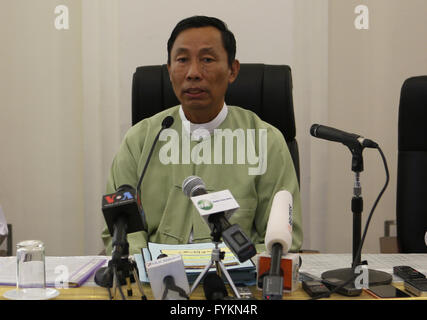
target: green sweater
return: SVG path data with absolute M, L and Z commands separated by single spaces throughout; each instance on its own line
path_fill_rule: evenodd
M 193 175 L 201 177 L 205 184 L 208 192 L 229 189 L 240 207 L 230 218 L 230 224 L 237 223 L 256 245 L 258 251 L 264 250 L 264 239 L 273 197 L 279 190 L 287 190 L 293 195 L 293 238 L 291 251 L 298 251 L 302 244 L 301 204 L 298 181 L 291 157 L 282 133 L 278 129 L 263 121 L 253 112 L 237 107 L 228 107 L 228 114 L 215 132 L 206 138 L 196 141 L 191 141 L 179 114 L 178 105 L 141 121 L 132 127 L 127 133 L 113 161 L 108 180 L 106 193 L 113 193 L 120 185 L 127 184 L 136 187 L 154 140 L 161 127 L 161 123 L 166 116 L 171 115 L 175 121 L 169 129 L 164 130 L 155 148 L 141 186 L 141 199 L 148 226 L 148 231 L 127 234 L 130 254 L 140 253 L 140 249 L 147 246 L 147 241 L 168 244 L 188 244 L 191 235 L 194 243 L 211 241 L 211 231 L 190 200 L 182 191 L 182 183 L 186 177 Z M 102 235 L 107 254 L 111 254 L 111 237 L 106 226 Z M 226 140 L 225 136 L 231 132 L 235 133 L 235 138 Z M 267 160 L 263 166 L 261 159 Z

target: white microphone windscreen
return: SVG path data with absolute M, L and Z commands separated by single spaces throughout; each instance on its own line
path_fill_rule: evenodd
M 291 193 L 285 190 L 283 190 L 276 193 L 273 199 L 268 222 L 265 237 L 265 244 L 268 253 L 271 253 L 273 244 L 279 242 L 282 246 L 282 251 L 285 255 L 289 250 L 292 244 L 292 217 L 293 199 Z

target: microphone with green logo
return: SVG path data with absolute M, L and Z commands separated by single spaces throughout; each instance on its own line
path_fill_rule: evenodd
M 185 195 L 194 201 L 196 196 L 196 202 L 198 210 L 206 210 L 207 214 L 204 215 L 208 224 L 211 229 L 214 242 L 219 242 L 221 237 L 227 246 L 239 260 L 240 262 L 244 262 L 256 255 L 256 250 L 254 245 L 248 236 L 243 232 L 238 224 L 231 225 L 225 213 L 222 209 L 216 209 L 215 204 L 220 202 L 212 201 L 208 199 L 204 199 L 200 196 L 208 194 L 203 180 L 197 176 L 189 176 L 183 181 L 182 188 Z M 227 189 L 228 195 L 225 200 L 230 200 L 235 201 Z M 227 193 L 225 191 L 221 191 L 217 194 Z M 208 195 L 212 195 L 215 193 L 211 193 Z

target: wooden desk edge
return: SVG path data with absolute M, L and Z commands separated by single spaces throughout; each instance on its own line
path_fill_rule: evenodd
M 58 289 L 61 293 L 54 299 L 61 300 L 109 300 L 107 289 L 96 286 L 83 286 L 78 288 Z M 364 290 L 360 296 L 352 297 L 343 296 L 338 294 L 334 294 L 330 297 L 321 299 L 319 300 L 427 300 L 427 297 L 416 297 L 396 299 L 376 299 L 366 292 Z M 310 296 L 303 290 L 300 282 L 297 289 L 291 293 L 283 293 L 283 300 L 311 300 Z M 193 293 L 190 298 L 190 300 L 205 300 L 204 294 L 202 286 L 199 286 Z M 135 283 L 132 286 L 133 296 L 128 298 L 131 300 L 141 300 L 141 295 Z M 144 284 L 143 287 L 144 292 L 147 296 L 148 300 L 154 300 L 149 284 Z M 262 291 L 257 289 L 255 286 L 251 286 L 250 289 L 256 299 L 261 300 L 262 298 Z M 8 286 L 0 286 L 0 300 L 7 300 L 2 296 L 6 291 L 14 289 L 14 287 Z M 403 286 L 403 282 L 397 282 L 392 285 L 406 292 Z M 116 298 L 120 300 L 118 293 Z M 123 290 L 126 295 L 125 286 Z M 228 288 L 229 293 L 233 292 Z

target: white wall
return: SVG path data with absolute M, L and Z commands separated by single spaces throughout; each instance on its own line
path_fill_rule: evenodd
M 427 25 L 425 17 L 427 12 L 427 2 L 422 0 L 401 1 L 397 0 L 343 1 L 331 0 L 329 7 L 329 125 L 361 134 L 378 142 L 386 157 L 390 172 L 390 183 L 373 216 L 365 242 L 364 252 L 379 252 L 379 237 L 384 235 L 384 221 L 395 219 L 397 163 L 397 125 L 400 90 L 404 80 L 412 76 L 427 75 Z M 329 169 L 328 182 L 329 188 L 327 222 L 323 231 L 329 235 L 325 244 L 328 251 L 335 252 L 346 252 L 352 240 L 352 215 L 350 206 L 354 176 L 351 170 L 351 155 L 348 149 L 341 145 L 329 143 Z M 377 151 L 366 149 L 363 154 L 365 168 L 361 175 L 362 193 L 364 200 L 363 227 L 373 204 L 385 182 L 385 173 L 382 161 Z M 353 9 L 361 3 L 369 7 L 370 25 L 368 30 L 356 30 L 353 23 L 356 16 Z
M 7 219 L 13 226 L 14 242 L 36 238 L 46 242 L 47 254 L 79 254 L 83 252 L 85 245 L 82 228 L 84 224 L 83 207 L 83 185 L 82 130 L 81 49 L 80 14 L 71 15 L 70 23 L 72 27 L 68 32 L 58 32 L 54 27 L 54 8 L 63 1 L 16 1 L 0 1 L 0 39 L 1 43 L 0 70 L 0 201 Z M 80 3 L 76 1 L 68 1 L 70 12 L 80 12 Z

